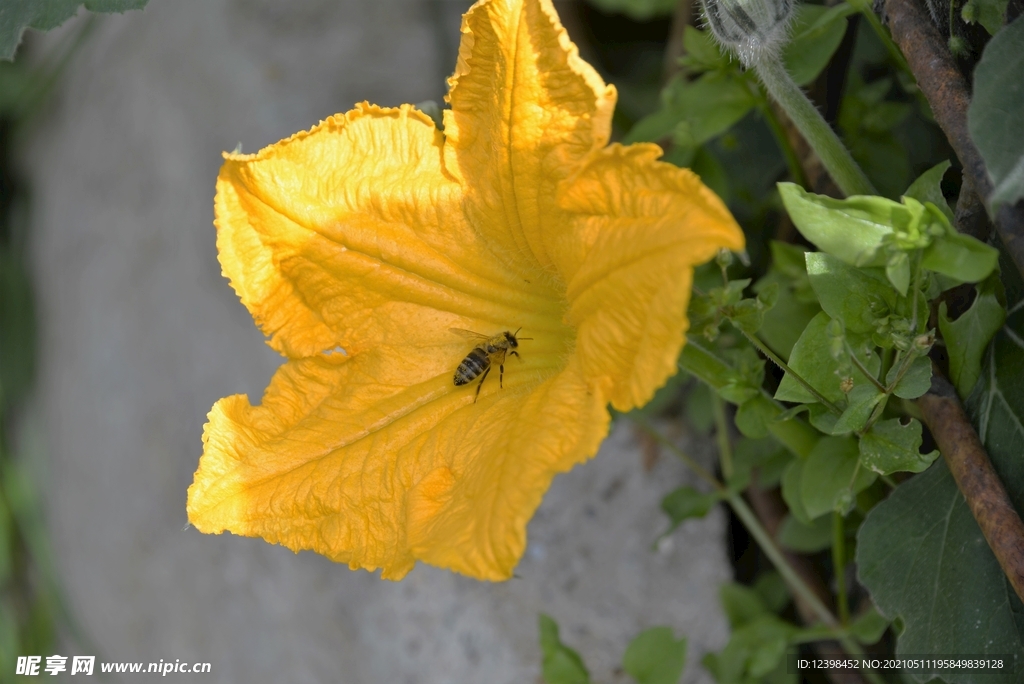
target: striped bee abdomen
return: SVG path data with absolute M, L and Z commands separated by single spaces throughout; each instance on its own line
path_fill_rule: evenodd
M 482 348 L 474 348 L 463 360 L 458 367 L 454 375 L 454 384 L 457 386 L 468 384 L 481 375 L 484 371 L 488 369 L 491 363 L 489 355 Z

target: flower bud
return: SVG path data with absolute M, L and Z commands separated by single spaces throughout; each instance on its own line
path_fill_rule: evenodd
M 796 12 L 795 0 L 701 0 L 707 22 L 719 43 L 738 56 L 744 66 L 749 67 L 766 59 L 777 59 L 789 37 L 789 26 Z

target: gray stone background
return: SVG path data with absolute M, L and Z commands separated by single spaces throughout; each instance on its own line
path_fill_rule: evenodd
M 717 586 L 729 578 L 722 511 L 686 524 L 656 553 L 650 545 L 666 523 L 657 506 L 662 495 L 689 478 L 679 462 L 664 456 L 648 471 L 629 426 L 618 425 L 594 461 L 558 478 L 529 528 L 529 547 L 513 581 L 489 585 L 421 565 L 399 584 L 257 540 L 184 531 L 186 491 L 199 458 L 204 417 L 217 398 L 242 391 L 257 400 L 279 362 L 220 273 L 212 224 L 212 200 L 221 151 L 240 144 L 252 152 L 364 99 L 384 105 L 440 99 L 457 48 L 459 16 L 468 2 L 443 0 L 152 0 L 144 11 L 102 18 L 66 73 L 24 159 L 34 192 L 32 257 L 40 314 L 41 368 L 35 403 L 20 434 L 32 462 L 58 570 L 74 613 L 104 661 L 210 661 L 212 675 L 168 675 L 167 682 L 340 682 L 344 684 L 539 683 L 538 612 L 557 618 L 565 641 L 580 651 L 598 684 L 632 681 L 615 668 L 629 639 L 647 626 L 668 624 L 691 641 L 685 682 L 710 682 L 697 663 L 705 650 L 722 647 L 728 632 L 717 602 Z M 41 52 L 75 28 L 75 22 L 33 42 Z M 83 654 L 82 648 L 67 640 L 59 653 Z

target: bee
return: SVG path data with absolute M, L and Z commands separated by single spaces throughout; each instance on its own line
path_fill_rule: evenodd
M 491 370 L 493 363 L 497 360 L 499 367 L 499 386 L 502 387 L 504 364 L 507 354 L 521 359 L 516 349 L 520 340 L 530 340 L 534 338 L 516 337 L 521 327 L 515 332 L 505 331 L 493 336 L 489 336 L 463 329 L 451 328 L 450 332 L 466 339 L 475 341 L 477 345 L 461 362 L 455 372 L 453 380 L 456 386 L 465 385 L 480 377 L 473 403 L 476 403 L 483 384 Z

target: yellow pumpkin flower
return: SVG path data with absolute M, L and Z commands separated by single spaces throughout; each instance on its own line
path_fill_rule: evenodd
M 225 154 L 215 201 L 217 244 L 224 273 L 274 348 L 286 358 L 257 407 L 241 394 L 218 400 L 209 414 L 201 460 L 188 494 L 188 520 L 202 532 L 255 536 L 399 579 L 419 560 L 482 579 L 506 580 L 525 549 L 526 526 L 554 476 L 593 456 L 609 428 L 608 404 L 623 412 L 644 404 L 674 372 L 684 340 L 693 266 L 709 259 L 721 248 L 743 249 L 743 234 L 723 204 L 692 172 L 660 162 L 657 145 L 607 146 L 616 92 L 576 53 L 549 0 L 481 0 L 466 13 L 442 131 L 415 107 L 381 108 L 366 103 L 252 155 Z M 491 335 L 520 330 L 519 359 L 507 355 L 501 380 L 494 371 L 482 386 L 453 384 L 454 372 L 476 343 L 451 332 L 454 327 Z

